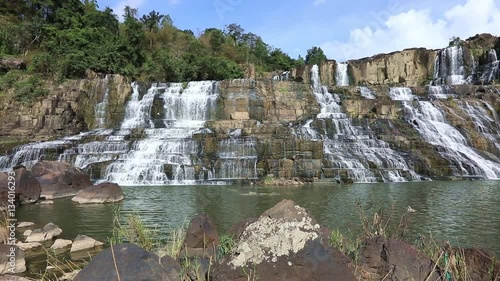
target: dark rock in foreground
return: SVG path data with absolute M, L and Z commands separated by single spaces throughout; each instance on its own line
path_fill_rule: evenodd
M 103 203 L 109 203 L 118 202 L 124 199 L 123 191 L 119 185 L 114 183 L 103 183 L 93 186 L 89 186 L 78 192 L 76 196 L 72 198 L 72 201 L 82 204 Z
M 26 204 L 35 203 L 40 198 L 41 192 L 41 187 L 39 183 L 32 173 L 32 172 L 28 170 L 23 166 L 20 166 L 14 169 L 16 176 L 16 191 L 22 204 Z
M 0 275 L 9 273 L 14 274 L 21 273 L 26 271 L 25 252 L 18 247 L 12 245 L 0 244 Z M 11 248 L 15 248 L 14 252 L 10 252 Z M 9 255 L 14 255 L 15 257 L 14 259 Z M 0 280 L 4 280 L 1 277 Z
M 25 166 L 19 166 L 14 169 L 15 176 L 14 179 L 9 180 L 9 173 L 4 172 L 0 172 L 0 205 L 6 206 L 8 205 L 8 201 L 9 183 L 14 183 L 15 190 L 14 192 L 16 200 L 16 204 L 29 204 L 37 202 L 40 197 L 41 193 L 41 187 L 39 183 L 30 171 L 26 170 Z
M 365 241 L 365 245 L 360 254 L 360 259 L 361 267 L 365 273 L 364 280 L 381 280 L 383 279 L 388 281 L 405 280 L 423 281 L 428 280 L 442 280 L 439 269 L 431 259 L 417 250 L 414 246 L 399 240 L 391 239 L 380 236 Z
M 316 280 L 341 280 L 348 281 L 356 279 L 352 271 L 349 267 L 349 259 L 339 251 L 327 245 L 321 228 L 305 209 L 288 200 L 284 200 L 265 212 L 256 221 L 248 223 L 237 240 L 233 255 L 224 258 L 216 266 L 211 276 L 216 280 L 255 280 L 295 280 L 299 281 Z
M 92 185 L 90 178 L 87 174 L 79 169 L 72 167 L 69 163 L 56 161 L 40 161 L 32 167 L 32 172 L 39 182 L 41 186 L 41 197 L 48 199 L 53 199 L 77 195 L 76 194 L 77 192 L 84 188 Z
M 83 270 L 79 272 L 74 281 L 114 281 L 118 280 L 125 281 L 151 280 L 152 281 L 180 281 L 180 267 L 175 260 L 171 259 L 160 259 L 157 255 L 149 252 L 133 244 L 119 244 L 107 249 L 95 256 L 92 260 Z M 116 261 L 116 268 L 114 262 L 114 261 Z
M 200 214 L 192 219 L 186 232 L 186 235 L 183 246 L 180 252 L 180 257 L 209 257 L 214 256 L 216 250 L 219 243 L 219 237 L 214 223 L 212 219 L 206 214 Z

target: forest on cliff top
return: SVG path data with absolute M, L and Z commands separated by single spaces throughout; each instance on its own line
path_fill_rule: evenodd
M 24 82 L 30 84 L 39 83 L 41 79 L 50 78 L 59 82 L 65 79 L 84 78 L 88 70 L 98 73 L 113 73 L 148 81 L 167 81 L 219 80 L 243 77 L 248 67 L 252 65 L 257 73 L 288 70 L 299 65 L 319 63 L 327 58 L 320 48 L 312 47 L 304 58 L 294 59 L 280 49 L 266 44 L 259 35 L 247 32 L 239 24 L 227 24 L 224 30 L 209 28 L 197 34 L 190 30 L 183 30 L 177 27 L 169 16 L 152 11 L 140 17 L 138 10 L 128 6 L 122 11 L 114 11 L 109 8 L 100 8 L 95 0 L 71 0 L 65 1 L 43 0 L 0 0 L 0 58 L 15 58 L 22 59 L 27 67 L 25 72 L 7 75 L 0 73 L 0 92 L 13 87 L 23 74 L 29 74 L 32 81 Z M 123 22 L 119 21 L 118 13 L 123 13 Z

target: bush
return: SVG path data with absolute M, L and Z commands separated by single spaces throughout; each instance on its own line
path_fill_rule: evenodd
M 45 96 L 49 93 L 42 81 L 41 77 L 35 74 L 33 75 L 26 75 L 24 71 L 11 71 L 6 74 L 0 77 L 0 94 L 5 94 L 11 89 L 15 100 L 19 102 L 28 104 L 34 102 L 37 98 Z

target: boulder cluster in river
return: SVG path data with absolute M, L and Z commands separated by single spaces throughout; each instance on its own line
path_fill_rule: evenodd
M 123 193 L 121 189 L 117 184 L 111 183 L 102 183 L 97 185 L 93 185 L 88 174 L 81 170 L 70 165 L 69 163 L 56 161 L 40 161 L 33 166 L 31 171 L 22 166 L 14 167 L 16 192 L 16 204 L 30 204 L 38 202 L 43 202 L 50 203 L 50 200 L 67 197 L 73 197 L 72 201 L 82 204 L 89 203 L 104 203 L 117 202 L 124 199 Z M 8 173 L 0 172 L 0 205 L 7 206 L 8 184 Z

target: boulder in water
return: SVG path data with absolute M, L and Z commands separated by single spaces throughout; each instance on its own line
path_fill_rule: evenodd
M 40 161 L 32 167 L 32 172 L 39 182 L 41 186 L 41 197 L 48 199 L 53 199 L 77 195 L 76 194 L 77 192 L 84 188 L 92 185 L 90 178 L 87 174 L 79 169 L 72 167 L 69 163 L 56 161 Z
M 62 230 L 56 225 L 52 223 L 47 223 L 49 224 L 45 225 L 43 229 L 36 229 L 29 233 L 28 238 L 27 236 L 26 242 L 30 243 L 31 242 L 42 242 L 52 240 L 53 238 L 58 236 L 62 234 Z
M 96 185 L 87 187 L 79 191 L 76 196 L 72 198 L 72 201 L 82 204 L 101 203 L 109 203 L 118 202 L 124 199 L 124 195 L 120 186 L 114 183 L 103 183 Z
M 103 245 L 103 243 L 92 238 L 84 235 L 78 235 L 74 240 L 71 247 L 71 252 L 75 252 L 80 251 L 93 249 L 95 248 Z

